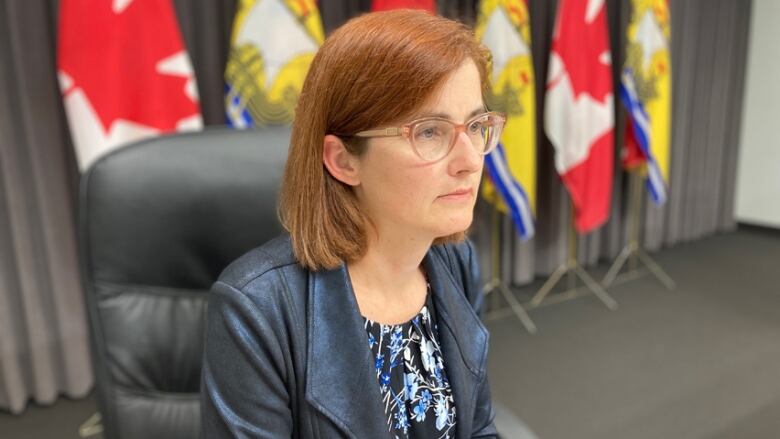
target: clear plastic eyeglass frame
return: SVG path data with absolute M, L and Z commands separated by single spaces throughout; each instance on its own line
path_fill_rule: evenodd
M 441 160 L 449 154 L 453 147 L 459 134 L 465 132 L 480 155 L 485 155 L 494 150 L 499 141 L 506 119 L 503 114 L 496 112 L 486 112 L 475 116 L 462 124 L 457 123 L 445 118 L 437 117 L 428 117 L 414 120 L 399 127 L 390 127 L 361 131 L 353 135 L 357 137 L 367 138 L 378 137 L 405 137 L 419 158 L 427 162 L 435 162 Z M 443 134 L 449 137 L 448 141 L 439 133 L 430 130 L 451 128 Z M 475 137 L 479 140 L 479 144 L 475 144 Z M 432 136 L 439 135 L 438 139 Z

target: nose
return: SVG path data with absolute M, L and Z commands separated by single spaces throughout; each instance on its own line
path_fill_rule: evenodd
M 468 135 L 463 130 L 457 134 L 453 148 L 450 154 L 450 160 L 448 165 L 450 173 L 454 175 L 465 173 L 472 173 L 480 171 L 484 160 L 483 155 L 479 154 Z

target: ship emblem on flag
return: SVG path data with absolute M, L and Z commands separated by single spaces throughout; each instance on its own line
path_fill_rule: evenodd
M 316 4 L 313 0 L 240 0 L 234 24 L 231 41 L 231 47 L 225 72 L 226 90 L 225 102 L 227 123 L 233 127 L 242 128 L 257 125 L 290 123 L 293 119 L 295 107 L 310 64 L 324 37 L 321 19 Z
M 516 230 L 522 239 L 529 239 L 535 234 L 534 219 L 536 188 L 536 159 L 534 75 L 530 45 L 530 21 L 525 0 L 485 0 L 480 2 L 475 33 L 480 42 L 492 52 L 491 89 L 487 100 L 490 109 L 504 113 L 507 119 L 499 146 L 486 157 L 485 165 L 490 179 L 483 182 L 482 189 L 483 197 L 502 211 L 510 211 Z

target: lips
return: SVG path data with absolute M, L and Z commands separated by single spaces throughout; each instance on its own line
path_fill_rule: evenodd
M 449 193 L 440 196 L 439 198 L 446 199 L 451 199 L 453 200 L 470 198 L 473 195 L 474 189 L 469 187 L 469 188 L 458 189 Z

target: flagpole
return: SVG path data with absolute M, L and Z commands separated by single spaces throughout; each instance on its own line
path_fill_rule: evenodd
M 629 187 L 629 235 L 627 244 L 619 254 L 604 277 L 601 284 L 604 288 L 608 288 L 620 277 L 619 283 L 635 279 L 641 276 L 643 272 L 638 266 L 640 262 L 670 291 L 676 290 L 676 284 L 673 280 L 654 259 L 645 252 L 640 243 L 640 227 L 643 195 L 642 186 L 642 179 L 640 174 L 641 166 L 629 171 L 630 176 Z M 620 276 L 617 275 L 628 261 L 628 270 Z
M 486 296 L 497 291 L 509 305 L 512 311 L 530 334 L 536 334 L 537 328 L 525 309 L 519 302 L 506 284 L 502 281 L 501 274 L 501 213 L 496 205 L 492 205 L 491 226 L 491 280 L 483 286 L 482 293 Z
M 78 432 L 80 438 L 85 438 L 99 434 L 103 433 L 103 427 L 101 423 L 101 416 L 100 412 L 96 412 L 80 425 Z
M 578 297 L 582 294 L 577 286 L 577 279 L 582 281 L 587 292 L 594 294 L 609 310 L 616 310 L 618 306 L 617 302 L 587 273 L 579 263 L 577 257 L 577 234 L 574 225 L 574 206 L 570 203 L 570 214 L 567 256 L 566 261 L 556 269 L 528 303 L 525 308 L 532 309 L 549 304 Z M 569 287 L 566 291 L 549 296 L 555 286 L 563 279 L 564 275 L 567 275 Z

